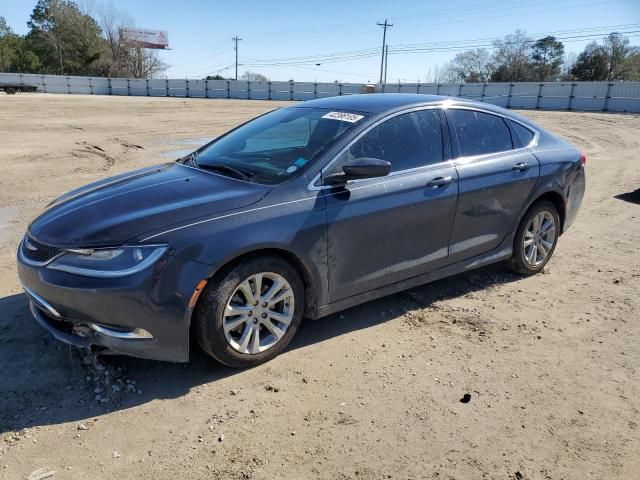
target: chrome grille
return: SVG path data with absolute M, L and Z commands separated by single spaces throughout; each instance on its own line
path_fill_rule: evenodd
M 61 252 L 62 250 L 58 248 L 38 242 L 29 236 L 26 235 L 22 243 L 22 253 L 29 260 L 40 263 L 44 263 L 50 260 Z

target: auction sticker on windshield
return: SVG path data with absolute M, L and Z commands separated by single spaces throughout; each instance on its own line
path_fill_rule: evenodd
M 321 118 L 326 119 L 330 119 L 348 122 L 350 123 L 354 123 L 365 117 L 362 115 L 345 112 L 337 112 L 333 111 L 335 112 L 330 112 L 326 114 Z

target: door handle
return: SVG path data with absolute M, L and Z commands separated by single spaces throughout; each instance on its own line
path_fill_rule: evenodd
M 518 171 L 524 171 L 528 169 L 529 167 L 530 166 L 526 163 L 524 162 L 520 162 L 513 165 L 512 169 Z
M 438 177 L 428 182 L 426 186 L 432 188 L 440 188 L 449 184 L 452 183 L 453 179 L 450 175 L 445 177 Z

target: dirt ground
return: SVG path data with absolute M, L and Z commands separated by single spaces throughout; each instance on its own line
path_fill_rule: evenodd
M 269 364 L 243 371 L 224 368 L 197 352 L 188 366 L 118 357 L 96 360 L 51 339 L 31 318 L 16 275 L 15 250 L 29 222 L 50 201 L 67 190 L 118 172 L 169 160 L 167 153 L 216 135 L 250 117 L 281 105 L 277 102 L 130 98 L 26 94 L 0 97 L 0 443 L 0 477 L 4 479 L 58 479 L 377 479 L 468 478 L 583 479 L 640 478 L 640 116 L 599 113 L 523 112 L 578 145 L 587 155 L 587 193 L 575 225 L 563 236 L 546 273 L 527 279 L 508 274 L 496 265 L 379 300 L 318 321 L 305 321 L 289 350 Z

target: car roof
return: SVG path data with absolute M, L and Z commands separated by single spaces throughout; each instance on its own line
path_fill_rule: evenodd
M 373 93 L 371 94 L 359 94 L 328 97 L 302 102 L 289 108 L 303 107 L 355 111 L 364 113 L 377 114 L 401 109 L 406 107 L 439 104 L 446 102 L 451 106 L 459 105 L 475 107 L 505 115 L 540 129 L 532 120 L 517 113 L 488 103 L 454 97 L 435 95 L 399 93 Z
M 370 113 L 377 113 L 395 109 L 406 106 L 416 104 L 424 104 L 439 103 L 448 99 L 449 97 L 433 95 L 398 93 L 375 93 L 371 94 L 362 94 L 335 96 L 306 101 L 297 105 L 303 107 L 324 108 L 342 110 L 349 110 Z

